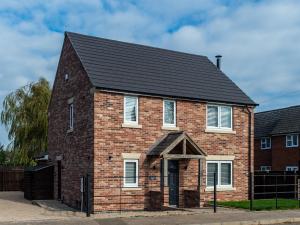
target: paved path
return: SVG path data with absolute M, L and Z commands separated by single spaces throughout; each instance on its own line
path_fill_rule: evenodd
M 237 210 L 232 210 L 228 209 L 228 210 L 219 211 L 219 212 L 215 214 L 210 211 L 204 211 L 198 210 L 199 212 L 189 215 L 175 215 L 169 216 L 147 217 L 123 218 L 116 218 L 96 219 L 100 225 L 161 225 L 159 224 L 168 225 L 185 225 L 208 224 L 221 224 L 225 225 L 240 224 L 246 225 L 247 224 L 273 224 L 287 222 L 296 222 L 300 225 L 300 210 L 287 210 L 251 212 L 247 211 Z
M 73 217 L 72 213 L 55 213 L 44 209 L 38 206 L 32 204 L 31 201 L 25 200 L 23 196 L 23 192 L 0 192 L 0 223 L 7 222 L 19 221 L 52 220 L 60 219 L 64 218 L 66 220 Z

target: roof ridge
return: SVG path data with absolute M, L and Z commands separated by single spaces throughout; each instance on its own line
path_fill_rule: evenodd
M 161 50 L 166 51 L 183 54 L 186 55 L 190 55 L 194 56 L 203 57 L 208 59 L 208 57 L 204 55 L 197 54 L 184 52 L 181 51 L 164 48 L 154 46 L 143 44 L 136 43 L 123 41 L 118 40 L 114 39 L 106 38 L 90 35 L 88 35 L 80 33 L 75 32 L 65 31 L 65 34 L 73 34 L 82 36 L 86 37 L 93 38 L 110 41 L 118 42 L 120 43 L 133 45 L 140 46 L 148 48 L 157 49 Z
M 254 113 L 257 114 L 261 114 L 275 111 L 279 111 L 288 109 L 292 108 L 296 108 L 300 107 L 300 105 L 292 105 L 294 106 L 290 106 L 282 108 L 275 109 L 259 112 Z

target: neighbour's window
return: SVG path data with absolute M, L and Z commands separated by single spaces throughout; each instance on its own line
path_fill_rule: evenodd
M 298 171 L 298 166 L 287 166 L 286 169 L 286 171 L 290 171 L 294 172 Z
M 216 175 L 216 185 L 220 187 L 225 187 L 232 186 L 232 161 L 207 161 L 207 187 L 212 187 L 214 184 L 214 172 Z
M 132 96 L 125 96 L 124 99 L 124 123 L 133 123 L 137 124 L 138 122 L 138 97 Z
M 268 138 L 262 138 L 261 141 L 261 149 L 270 149 L 271 147 L 271 138 L 267 137 Z
M 138 187 L 138 160 L 124 160 L 124 187 Z
M 207 108 L 207 127 L 211 128 L 226 129 L 232 129 L 232 107 L 230 106 L 209 105 L 208 105 Z
M 73 127 L 74 123 L 74 107 L 73 103 L 70 103 L 69 106 L 69 130 L 72 130 L 74 126 Z
M 163 126 L 170 126 L 175 127 L 176 125 L 176 102 L 172 100 L 164 100 L 163 103 Z
M 271 166 L 260 166 L 260 171 L 271 171 Z
M 294 134 L 292 135 L 286 135 L 286 147 L 298 147 L 298 135 Z

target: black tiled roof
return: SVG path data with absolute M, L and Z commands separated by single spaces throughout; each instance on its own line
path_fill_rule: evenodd
M 166 148 L 170 145 L 179 137 L 183 134 L 183 131 L 178 131 L 180 132 L 171 132 L 166 135 L 162 137 L 162 139 L 158 141 L 157 145 L 156 145 L 151 149 L 150 150 L 147 154 L 147 155 L 154 156 L 160 155 Z
M 274 110 L 263 112 L 255 113 L 255 137 L 260 137 L 276 135 L 281 134 L 296 133 L 300 132 L 300 105 L 298 106 L 293 106 L 291 107 Z
M 69 38 L 91 81 L 94 86 L 101 89 L 145 94 L 170 97 L 222 102 L 255 105 L 255 103 L 231 80 L 210 61 L 207 57 L 203 56 L 179 52 L 147 46 L 116 41 L 74 33 L 66 32 L 66 36 Z

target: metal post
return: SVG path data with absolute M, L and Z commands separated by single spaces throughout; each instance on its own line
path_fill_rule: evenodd
M 86 216 L 89 217 L 90 217 L 90 193 L 89 182 L 90 178 L 89 180 L 89 175 L 87 172 L 86 179 Z
M 120 191 L 119 196 L 119 206 L 120 204 L 119 209 L 120 214 L 122 211 L 122 203 L 121 198 L 122 192 L 121 194 L 122 190 L 122 186 L 121 188 L 122 184 L 122 178 L 120 175 L 119 180 L 120 178 L 119 185 L 119 193 Z M 126 179 L 126 178 L 127 177 L 123 178 Z
M 250 183 L 249 181 L 250 185 L 250 208 L 251 212 L 253 209 L 253 205 L 254 191 L 254 186 L 253 188 L 254 184 L 254 181 L 253 172 L 250 172 Z
M 276 199 L 276 209 L 278 209 L 278 200 L 277 187 L 277 177 L 278 177 L 276 174 L 275 178 L 276 176 L 275 183 L 276 181 L 275 185 Z
M 298 206 L 300 209 L 300 179 L 297 179 L 297 187 L 298 185 L 297 190 L 297 194 Z
M 216 213 L 217 209 L 217 184 L 216 186 L 217 182 L 217 177 L 215 172 L 214 175 L 214 213 Z

